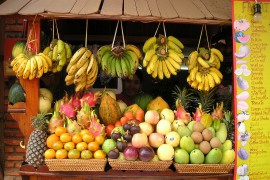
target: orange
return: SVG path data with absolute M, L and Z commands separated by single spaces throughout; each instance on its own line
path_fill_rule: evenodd
M 69 133 L 64 133 L 60 136 L 60 140 L 65 143 L 68 142 L 70 142 L 72 138 L 71 137 Z
M 56 127 L 55 132 L 56 135 L 60 137 L 61 135 L 67 132 L 66 128 L 61 126 L 57 126 L 59 127 Z
M 63 149 L 64 146 L 63 142 L 61 142 L 60 140 L 53 143 L 53 148 L 54 150 L 58 150 Z
M 97 159 L 102 159 L 106 158 L 106 153 L 102 150 L 98 150 L 94 152 L 94 158 Z
M 82 142 L 82 136 L 80 134 L 76 134 L 72 136 L 72 142 L 74 142 L 75 144 L 79 144 L 77 143 Z
M 56 154 L 56 159 L 63 159 L 67 158 L 68 153 L 67 150 L 63 149 L 59 149 L 61 150 L 57 150 L 55 156 Z
M 82 151 L 88 149 L 88 144 L 85 142 L 80 142 L 76 145 L 76 149 L 79 149 L 77 150 Z
M 91 142 L 95 140 L 95 136 L 90 132 L 88 133 L 86 133 L 82 135 L 82 140 L 87 143 Z
M 88 143 L 88 150 L 89 150 L 93 152 L 97 151 L 99 148 L 99 144 L 95 141 Z
M 71 159 L 79 159 L 80 157 L 80 151 L 76 149 L 73 149 L 69 151 L 68 154 L 68 158 Z
M 87 129 L 82 129 L 84 130 L 81 130 L 79 134 L 81 135 L 86 134 L 91 132 Z
M 55 150 L 51 149 L 47 149 L 44 154 L 44 157 L 47 159 L 51 159 L 55 158 Z
M 47 146 L 52 149 L 53 148 L 53 144 L 57 141 L 59 141 L 59 137 L 55 134 L 51 134 L 47 139 L 46 142 Z
M 64 144 L 64 150 L 65 148 L 68 152 L 69 151 L 75 148 L 75 143 L 73 142 L 68 142 Z
M 105 137 L 103 135 L 99 135 L 95 137 L 95 141 L 100 145 L 103 144 L 103 143 L 105 139 Z

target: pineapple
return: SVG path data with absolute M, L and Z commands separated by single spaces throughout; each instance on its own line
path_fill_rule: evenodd
M 214 95 L 215 97 L 216 88 L 214 88 L 209 91 L 203 91 L 195 90 L 197 93 L 199 97 L 197 98 L 199 98 L 199 102 L 201 106 L 202 111 L 206 113 L 210 113 L 213 109 L 214 103 L 215 103 L 215 99 Z
M 184 107 L 184 109 L 188 110 L 190 108 L 190 104 L 194 99 L 193 93 L 186 88 L 185 87 L 181 90 L 176 84 L 175 89 L 172 94 L 174 98 L 175 102 L 175 106 L 177 107 L 179 103 L 180 104 Z
M 26 162 L 32 165 L 36 168 L 44 164 L 44 153 L 47 149 L 46 143 L 47 135 L 47 128 L 48 130 L 47 122 L 49 119 L 50 118 L 46 115 L 48 114 L 39 114 L 35 117 L 31 117 L 32 122 L 33 120 L 32 125 L 34 129 L 34 130 L 30 135 L 26 151 Z
M 234 146 L 234 133 L 235 129 L 234 122 L 232 114 L 232 112 L 228 110 L 224 112 L 224 116 L 223 121 L 226 126 L 228 133 L 227 132 L 228 136 L 227 139 L 231 140 L 233 144 L 233 148 Z

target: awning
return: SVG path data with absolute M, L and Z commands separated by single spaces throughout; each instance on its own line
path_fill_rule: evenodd
M 231 24 L 231 0 L 8 0 L 0 5 L 0 15 L 39 15 L 45 18 L 50 18 L 95 19 L 118 19 L 133 21 L 149 22 L 156 21 L 161 21 L 179 23 L 204 24 Z

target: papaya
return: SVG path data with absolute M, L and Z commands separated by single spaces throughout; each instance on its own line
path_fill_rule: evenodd
M 102 98 L 100 103 L 99 110 L 99 117 L 100 117 L 102 121 L 105 125 L 114 124 L 118 121 L 119 121 L 122 116 L 121 110 L 119 105 L 116 100 L 109 95 L 110 94 L 105 94 Z
M 148 110 L 155 110 L 159 112 L 160 113 L 163 109 L 168 108 L 169 108 L 169 107 L 168 103 L 164 100 L 163 101 L 162 97 L 159 96 L 157 97 L 148 104 L 147 109 Z
M 124 113 L 130 111 L 133 113 L 133 117 L 136 117 L 136 112 L 140 109 L 141 109 L 137 104 L 133 104 L 127 107 L 126 108 L 124 112 Z

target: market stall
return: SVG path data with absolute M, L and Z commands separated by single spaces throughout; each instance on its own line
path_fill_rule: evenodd
M 28 26 L 27 35 L 23 37 L 27 44 L 26 48 L 28 53 L 33 53 L 33 57 L 22 55 L 14 56 L 10 63 L 14 72 L 9 71 L 11 76 L 15 74 L 19 77 L 20 83 L 26 94 L 26 102 L 8 106 L 8 111 L 18 123 L 25 138 L 24 143 L 27 149 L 26 154 L 26 160 L 28 164 L 22 164 L 19 173 L 25 178 L 29 176 L 41 176 L 45 178 L 49 176 L 68 177 L 81 179 L 94 178 L 117 178 L 121 177 L 138 178 L 180 178 L 206 178 L 228 179 L 233 177 L 234 158 L 227 163 L 220 158 L 212 158 L 208 154 L 214 154 L 216 149 L 221 154 L 220 145 L 226 141 L 233 143 L 234 137 L 229 137 L 233 131 L 225 121 L 233 126 L 232 114 L 228 113 L 225 119 L 213 121 L 210 113 L 214 110 L 212 105 L 204 99 L 212 100 L 213 104 L 219 101 L 211 94 L 223 79 L 230 82 L 231 77 L 223 77 L 221 73 L 221 67 L 232 66 L 232 61 L 210 44 L 214 33 L 219 32 L 221 26 L 230 28 L 231 22 L 230 1 L 111 1 L 59 1 L 52 3 L 48 1 L 21 1 L 17 3 L 6 1 L 0 6 L 1 14 L 4 18 L 12 16 L 26 17 Z M 119 152 L 110 152 L 110 145 L 116 147 L 117 137 L 113 141 L 106 129 L 107 136 L 98 144 L 99 148 L 95 149 L 93 141 L 87 140 L 72 143 L 80 144 L 82 149 L 87 142 L 87 149 L 92 152 L 84 155 L 96 158 L 90 158 L 82 168 L 83 159 L 76 160 L 64 155 L 63 162 L 61 157 L 52 153 L 61 150 L 71 152 L 70 147 L 60 149 L 54 145 L 53 137 L 59 139 L 63 133 L 56 135 L 56 128 L 64 125 L 53 126 L 46 138 L 45 166 L 37 163 L 45 157 L 35 157 L 34 153 L 37 142 L 43 135 L 33 131 L 31 117 L 36 120 L 49 118 L 43 115 L 38 115 L 41 111 L 48 112 L 40 109 L 40 87 L 51 87 L 57 89 L 59 93 L 53 93 L 52 105 L 64 96 L 64 90 L 69 91 L 69 97 L 65 98 L 70 101 L 71 97 L 83 99 L 84 96 L 94 96 L 103 93 L 97 102 L 92 101 L 90 110 L 86 107 L 91 113 L 91 123 L 87 125 L 87 129 L 96 137 L 104 136 L 102 127 L 116 127 L 120 119 L 128 119 L 124 112 L 134 112 L 132 119 L 144 121 L 140 126 L 133 123 L 135 129 L 140 127 L 141 131 L 134 133 L 140 141 L 131 143 L 138 149 L 149 144 L 154 149 L 159 162 L 137 163 L 137 161 L 121 162 L 113 160 L 119 158 Z M 141 102 L 147 99 L 140 99 L 139 106 L 131 105 L 125 110 L 120 108 L 114 99 L 104 94 L 103 90 L 98 92 L 95 84 L 102 71 L 106 76 L 127 79 L 133 76 L 139 67 L 143 70 L 146 81 L 145 91 L 155 96 L 147 104 Z M 190 136 L 186 141 L 194 142 L 192 146 L 185 147 L 185 143 L 181 146 L 190 154 L 201 141 L 195 138 L 196 134 L 208 142 L 210 149 L 202 153 L 203 150 L 197 151 L 202 154 L 203 160 L 197 163 L 198 157 L 191 158 L 194 164 L 183 165 L 182 158 L 177 160 L 174 148 L 178 147 L 180 142 L 180 137 Z M 210 144 L 213 135 L 210 130 L 211 138 L 204 137 L 203 130 L 213 125 L 214 133 L 221 134 L 226 130 L 226 136 L 219 139 L 217 145 Z M 198 94 L 196 99 L 184 99 L 189 95 L 182 87 L 174 85 L 184 85 L 194 88 Z M 81 108 L 71 116 L 65 111 L 62 103 L 60 114 L 68 119 L 78 120 L 78 113 L 86 109 Z M 148 141 L 144 142 L 146 133 L 149 139 L 151 133 L 158 133 L 161 137 L 165 138 L 163 143 L 159 144 L 155 141 L 159 136 L 154 137 L 154 142 Z M 201 130 L 188 129 L 188 123 L 197 118 L 203 125 Z M 174 116 L 168 127 L 176 129 L 165 129 L 169 121 L 164 118 L 176 109 L 175 119 L 179 119 L 173 125 Z M 179 137 L 178 142 L 165 143 L 168 132 L 173 132 L 172 139 Z M 178 102 L 193 103 L 199 99 L 202 109 L 197 105 L 190 107 Z M 107 64 L 108 59 L 116 64 L 120 63 L 122 68 L 111 69 L 119 65 L 111 66 Z M 158 113 L 159 127 L 153 118 L 155 114 L 151 114 L 149 119 L 147 113 Z M 186 131 L 190 131 L 189 135 L 185 134 L 183 130 L 177 130 L 180 125 L 186 127 Z M 190 34 L 181 29 L 188 28 L 193 33 L 185 38 L 182 34 Z M 188 115 L 190 119 L 181 114 L 193 111 L 194 115 Z M 71 144 L 69 140 L 60 140 L 62 145 Z M 162 119 L 161 113 L 164 108 L 169 110 Z M 222 111 L 223 102 L 214 107 Z M 25 62 L 24 69 L 19 70 L 21 65 L 20 61 Z M 155 55 L 158 59 L 152 60 L 146 58 Z M 186 52 L 184 46 L 192 47 L 190 51 Z M 192 131 L 196 132 L 192 141 L 190 139 Z M 167 91 L 166 87 L 174 89 L 174 93 Z M 232 143 L 228 150 L 234 154 Z M 100 119 L 101 123 L 92 124 L 96 119 Z M 204 155 L 208 160 L 208 165 L 204 164 Z M 158 150 L 161 144 L 166 144 L 163 149 Z M 58 112 L 55 108 L 53 117 L 57 116 Z M 113 89 L 119 90 L 120 82 Z M 108 154 L 117 153 L 117 158 Z M 44 62 L 42 68 L 38 66 L 40 62 Z M 92 108 L 98 109 L 98 113 L 93 112 Z M 124 120 L 120 124 L 121 128 L 125 125 Z M 223 130 L 218 131 L 221 122 Z M 137 25 L 141 28 L 142 32 L 138 32 Z M 30 69 L 36 65 L 37 71 Z M 200 117 L 199 113 L 205 114 L 204 118 Z M 85 92 L 89 87 L 90 95 Z M 135 160 L 132 154 L 129 160 Z M 127 154 L 123 159 L 129 159 Z M 97 44 L 96 50 L 92 45 Z M 106 30 L 96 26 L 103 26 Z M 161 90 L 157 92 L 158 85 Z M 162 96 L 161 100 L 155 98 Z M 138 113 L 143 111 L 143 116 Z M 29 72 L 25 70 L 29 66 Z M 148 108 L 142 110 L 143 106 Z M 152 132 L 148 131 L 154 127 Z M 184 65 L 187 70 L 183 70 Z M 98 132 L 94 129 L 98 127 Z

